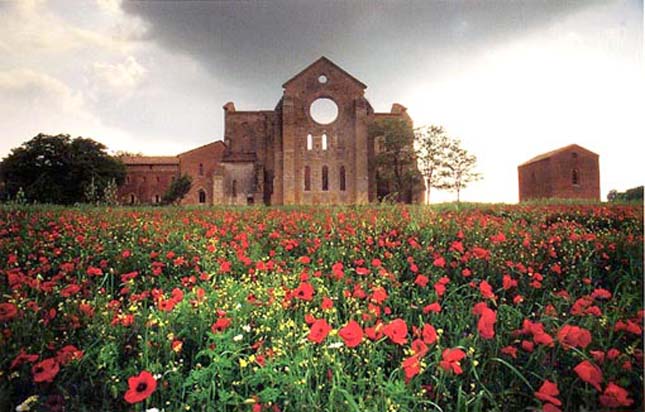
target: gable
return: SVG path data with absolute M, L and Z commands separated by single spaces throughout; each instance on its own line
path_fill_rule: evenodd
M 213 155 L 219 159 L 224 151 L 226 147 L 225 143 L 220 140 L 201 146 L 179 154 L 177 157 L 181 159 L 193 156 L 200 156 L 206 154 Z
M 317 77 L 321 74 L 331 71 L 336 72 L 349 81 L 354 83 L 362 89 L 367 89 L 366 85 L 327 58 L 323 56 L 311 64 L 294 76 L 285 82 L 282 87 L 286 89 L 289 86 L 306 75 L 311 74 Z

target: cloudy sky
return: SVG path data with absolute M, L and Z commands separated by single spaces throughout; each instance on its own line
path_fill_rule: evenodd
M 282 83 L 323 54 L 368 85 L 367 97 L 376 111 L 388 111 L 393 101 L 406 105 L 416 125 L 441 124 L 478 158 L 478 169 L 485 178 L 462 193 L 464 200 L 491 202 L 517 202 L 517 165 L 537 154 L 576 142 L 600 155 L 602 197 L 612 188 L 622 190 L 644 183 L 643 157 L 645 152 L 643 37 L 643 2 L 635 0 L 415 1 L 270 1 L 264 0 L 210 1 L 20 1 L 0 2 L 0 157 L 40 132 L 95 138 L 112 149 L 169 156 L 223 137 L 223 104 L 232 100 L 240 110 L 272 109 L 280 98 Z M 433 191 L 433 202 L 451 200 L 454 195 Z

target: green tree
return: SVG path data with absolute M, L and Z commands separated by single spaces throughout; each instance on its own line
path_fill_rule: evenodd
M 432 187 L 438 188 L 438 185 L 442 182 L 441 173 L 445 169 L 449 153 L 455 148 L 455 141 L 447 135 L 443 127 L 432 125 L 418 128 L 415 131 L 416 154 L 420 172 L 425 181 L 426 191 L 426 197 L 425 202 L 430 204 L 430 192 Z
M 15 197 L 19 189 L 23 188 L 26 200 L 48 203 L 70 204 L 83 201 L 87 190 L 93 185 L 95 193 L 101 193 L 110 180 L 114 179 L 120 185 L 125 177 L 125 166 L 118 160 L 107 154 L 105 146 L 93 140 L 80 137 L 73 139 L 68 135 L 53 136 L 40 134 L 14 150 L 0 163 L 0 178 L 3 182 L 8 197 Z
M 472 155 L 465 149 L 461 147 L 461 143 L 458 139 L 454 139 L 448 150 L 445 163 L 439 174 L 439 180 L 436 186 L 437 188 L 456 192 L 457 196 L 457 202 L 460 202 L 460 193 L 462 189 L 466 188 L 468 184 L 481 179 L 481 174 L 477 173 L 473 170 L 476 165 L 476 156 Z
M 422 178 L 416 166 L 416 154 L 414 150 L 414 131 L 410 124 L 402 120 L 387 119 L 373 122 L 369 127 L 368 132 L 370 140 L 374 142 L 375 150 L 375 162 L 377 181 L 377 193 L 379 200 L 388 197 L 395 196 L 397 201 L 410 203 L 413 201 L 415 192 L 422 190 Z
M 164 204 L 170 204 L 177 203 L 182 200 L 189 191 L 192 185 L 192 178 L 188 175 L 183 175 L 173 181 L 166 192 L 161 199 Z
M 627 190 L 624 192 L 619 192 L 614 189 L 609 192 L 607 196 L 608 201 L 612 202 L 619 201 L 643 201 L 644 195 L 643 197 L 644 191 L 644 186 L 639 186 Z

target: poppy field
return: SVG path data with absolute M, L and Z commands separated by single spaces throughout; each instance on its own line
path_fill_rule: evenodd
M 338 208 L 76 208 L 8 206 L 0 207 L 0 411 L 273 411 L 545 411 L 642 410 L 643 399 L 643 208 L 629 205 L 534 205 L 433 207 L 373 206 Z

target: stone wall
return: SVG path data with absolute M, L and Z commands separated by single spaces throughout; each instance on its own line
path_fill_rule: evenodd
M 586 151 L 576 150 L 569 150 L 557 154 L 551 159 L 553 196 L 558 198 L 600 200 L 600 185 L 598 155 Z M 577 182 L 574 182 L 574 172 L 575 170 Z
M 213 182 L 212 177 L 222 158 L 223 153 L 226 147 L 222 141 L 217 141 L 178 155 L 180 173 L 189 175 L 192 179 L 192 185 L 190 190 L 180 204 L 213 204 Z M 205 192 L 204 202 L 200 202 L 199 191 Z
M 152 164 L 148 165 L 141 164 L 139 165 L 126 165 L 127 174 L 124 184 L 119 187 L 118 192 L 119 201 L 125 204 L 138 204 L 159 203 L 173 180 L 178 177 L 178 165 L 156 165 Z

